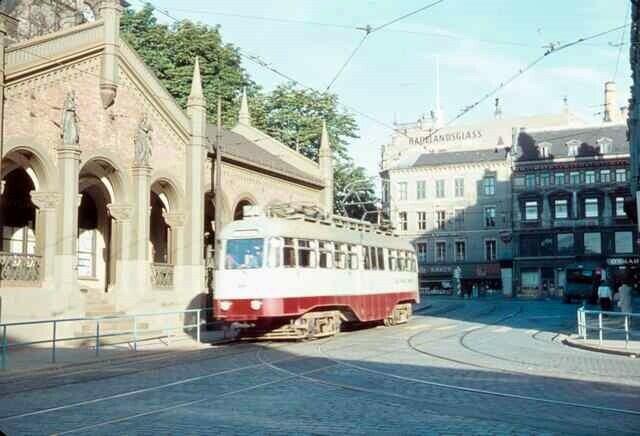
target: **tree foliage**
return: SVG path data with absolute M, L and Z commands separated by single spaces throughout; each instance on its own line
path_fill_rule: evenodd
M 199 57 L 204 95 L 207 102 L 207 112 L 210 120 L 215 120 L 218 95 L 222 101 L 223 123 L 228 126 L 234 125 L 237 119 L 240 97 L 243 88 L 247 89 L 253 126 L 317 162 L 323 119 L 326 123 L 334 156 L 335 212 L 357 218 L 363 217 L 367 211 L 371 210 L 375 195 L 371 179 L 367 177 L 364 168 L 356 166 L 347 149 L 350 140 L 357 138 L 358 127 L 353 115 L 341 109 L 337 95 L 299 88 L 292 83 L 282 84 L 269 93 L 264 93 L 243 68 L 239 48 L 223 42 L 219 26 L 214 27 L 185 20 L 169 25 L 159 23 L 155 17 L 153 7 L 148 5 L 137 11 L 127 7 L 121 21 L 122 36 L 136 51 L 182 107 L 186 107 L 187 100 L 190 90 L 195 56 Z

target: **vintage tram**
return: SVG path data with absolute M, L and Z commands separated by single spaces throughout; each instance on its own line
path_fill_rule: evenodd
M 243 335 L 267 338 L 315 338 L 333 335 L 338 332 L 342 322 L 359 322 L 382 321 L 387 325 L 406 322 L 412 314 L 412 304 L 419 301 L 415 253 L 412 245 L 386 230 L 369 222 L 334 216 L 328 219 L 323 218 L 321 213 L 297 208 L 271 208 L 267 215 L 248 208 L 246 218 L 231 223 L 223 229 L 220 236 L 222 257 L 215 276 L 214 311 L 216 318 L 234 326 Z

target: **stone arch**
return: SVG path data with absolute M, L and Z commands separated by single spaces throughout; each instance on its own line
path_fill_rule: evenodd
M 32 141 L 24 140 L 13 140 L 7 142 L 2 159 L 2 171 L 1 178 L 3 178 L 9 173 L 17 168 L 21 168 L 25 170 L 33 182 L 36 191 L 52 191 L 56 189 L 56 170 L 54 165 L 46 148 Z
M 101 149 L 83 156 L 79 172 L 79 179 L 90 174 L 105 185 L 110 193 L 112 203 L 125 203 L 129 200 L 130 186 L 130 182 L 125 169 L 126 167 L 118 156 L 110 150 Z
M 231 203 L 228 197 L 224 191 L 220 194 L 221 198 L 220 202 L 222 205 L 221 217 L 223 223 L 229 223 L 232 219 L 232 212 Z M 204 187 L 205 199 L 205 209 L 207 204 L 211 204 L 212 199 L 211 184 L 207 183 Z
M 239 199 L 237 200 L 233 209 L 233 221 L 242 219 L 243 215 L 243 206 L 257 205 L 258 203 L 253 195 L 249 193 L 244 193 L 238 197 Z
M 175 212 L 183 209 L 184 205 L 184 191 L 181 189 L 180 184 L 175 181 L 175 178 L 165 171 L 157 171 L 152 175 L 151 191 L 160 196 L 163 200 L 168 211 Z

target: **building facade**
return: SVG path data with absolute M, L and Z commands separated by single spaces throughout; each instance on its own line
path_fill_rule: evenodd
M 475 285 L 501 289 L 502 278 L 500 261 L 511 257 L 511 244 L 504 234 L 510 230 L 510 169 L 509 148 L 501 147 L 488 150 L 430 153 L 421 154 L 417 160 L 405 168 L 397 167 L 383 174 L 390 187 L 389 208 L 394 211 L 391 216 L 397 231 L 412 241 L 416 247 L 419 265 L 420 288 L 426 292 L 441 292 L 450 290 L 455 269 L 459 267 L 463 288 L 468 289 Z
M 514 287 L 518 295 L 537 296 L 545 292 L 552 295 L 566 285 L 566 267 L 582 263 L 596 265 L 608 271 L 608 277 L 619 284 L 626 269 L 638 263 L 637 232 L 624 210 L 625 200 L 630 199 L 629 149 L 626 124 L 610 115 L 610 122 L 598 126 L 568 129 L 527 130 L 519 133 L 517 154 L 514 158 L 512 181 L 513 200 L 514 256 Z
M 0 207 L 1 248 L 0 253 L 0 294 L 3 322 L 112 313 L 181 310 L 205 305 L 207 292 L 206 267 L 210 265 L 214 239 L 214 206 L 211 182 L 212 161 L 207 157 L 217 136 L 216 128 L 207 124 L 198 63 L 196 58 L 187 112 L 182 109 L 119 34 L 120 1 L 106 0 L 98 3 L 94 16 L 39 33 L 35 38 L 23 38 L 17 30 L 24 24 L 7 14 L 0 15 L 0 89 L 3 93 L 0 108 L 0 141 L 2 193 Z M 216 202 L 221 208 L 222 224 L 241 217 L 244 205 L 268 206 L 280 202 L 305 202 L 330 210 L 332 182 L 332 160 L 325 129 L 320 163 L 314 162 L 251 126 L 248 102 L 243 94 L 238 124 L 222 133 L 222 185 Z M 4 12 L 23 11 L 58 2 L 12 2 Z

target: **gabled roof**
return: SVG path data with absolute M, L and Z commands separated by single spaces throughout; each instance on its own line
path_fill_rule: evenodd
M 539 146 L 544 145 L 548 148 L 549 158 L 556 158 L 570 157 L 568 143 L 579 145 L 577 157 L 587 157 L 600 155 L 598 140 L 611 140 L 611 146 L 608 154 L 629 154 L 629 144 L 627 140 L 627 126 L 623 124 L 614 124 L 568 129 L 553 129 L 521 132 L 518 137 L 518 143 L 521 154 L 517 161 L 534 161 L 540 159 Z
M 265 150 L 245 137 L 235 132 L 223 128 L 222 139 L 223 158 L 226 159 L 239 161 L 240 163 L 251 164 L 256 166 L 274 172 L 278 175 L 299 180 L 318 187 L 323 187 L 324 184 L 322 180 L 306 173 L 281 159 L 277 156 Z M 209 124 L 207 128 L 207 135 L 211 152 L 212 150 L 212 144 L 215 144 L 217 132 L 217 126 Z

